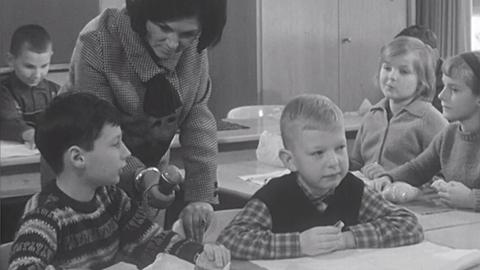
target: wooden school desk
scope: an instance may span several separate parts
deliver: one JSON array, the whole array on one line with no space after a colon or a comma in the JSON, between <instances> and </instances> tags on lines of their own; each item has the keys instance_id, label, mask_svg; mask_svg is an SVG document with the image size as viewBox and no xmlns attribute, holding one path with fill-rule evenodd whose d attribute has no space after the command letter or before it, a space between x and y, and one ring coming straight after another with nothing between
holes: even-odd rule
<instances>
[{"instance_id":1,"label":"wooden school desk","mask_svg":"<svg viewBox=\"0 0 480 270\"><path fill-rule=\"evenodd\" d=\"M261 187L260 183L242 180L247 176L267 174L284 171L284 168L268 165L257 161L253 151L244 150L236 153L235 155L230 154L237 157L237 162L231 163L219 164L217 174L219 182L219 188L222 193L237 197L245 202ZM403 204L402 205L416 214L425 231L429 231L446 229L457 226L461 226L480 223L480 213L450 208L436 204L437 195L429 189L424 194L414 201ZM478 247L480 250L480 238L479 236Z\"/></svg>"},{"instance_id":2,"label":"wooden school desk","mask_svg":"<svg viewBox=\"0 0 480 270\"><path fill-rule=\"evenodd\" d=\"M415 201L404 204L403 206L415 213L424 229L425 239L430 242L452 248L465 249L480 249L480 238L478 234L480 231L480 213L455 209L450 208L435 204L436 194L427 191L424 195ZM261 187L261 185L253 182L249 182L241 179L240 176L251 176L257 174L266 174L271 172L284 170L283 168L267 165L257 161L254 152L245 150L235 154L231 152L229 154L237 157L237 162L220 164L217 172L219 183L220 193L231 197L235 197L241 204L246 202L251 195ZM233 260L231 269L264 269L248 261L239 261Z\"/></svg>"}]
</instances>

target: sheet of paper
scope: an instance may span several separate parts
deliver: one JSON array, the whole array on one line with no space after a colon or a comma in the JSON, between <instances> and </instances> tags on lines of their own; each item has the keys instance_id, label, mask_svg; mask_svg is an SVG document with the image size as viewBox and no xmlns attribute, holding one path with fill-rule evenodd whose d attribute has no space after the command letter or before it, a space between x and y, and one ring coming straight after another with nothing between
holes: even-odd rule
<instances>
[{"instance_id":1,"label":"sheet of paper","mask_svg":"<svg viewBox=\"0 0 480 270\"><path fill-rule=\"evenodd\" d=\"M480 264L480 250L470 250L454 249L425 241L415 245L393 248L367 249L359 249L338 251L333 253L314 257L307 257L294 259L276 260L256 260L251 262L266 269L285 270L313 270L318 269L341 270L345 269L354 270L402 270L406 269L413 270L460 270L467 269Z\"/></svg>"},{"instance_id":2,"label":"sheet of paper","mask_svg":"<svg viewBox=\"0 0 480 270\"><path fill-rule=\"evenodd\" d=\"M138 270L138 269L135 265L128 263L122 262L120 262L116 264L109 267L102 269L105 270Z\"/></svg>"},{"instance_id":3,"label":"sheet of paper","mask_svg":"<svg viewBox=\"0 0 480 270\"><path fill-rule=\"evenodd\" d=\"M259 185L263 185L267 183L270 179L275 178L289 173L291 172L287 169L280 169L278 170L261 174L254 174L239 176L242 180L254 183Z\"/></svg>"},{"instance_id":4,"label":"sheet of paper","mask_svg":"<svg viewBox=\"0 0 480 270\"><path fill-rule=\"evenodd\" d=\"M193 264L189 262L172 255L163 253L159 253L156 258L154 262L143 269L144 270L161 270L165 269L171 270L169 269L182 270L190 270L201 269ZM214 268L221 270L230 270L230 262L222 268Z\"/></svg>"},{"instance_id":5,"label":"sheet of paper","mask_svg":"<svg viewBox=\"0 0 480 270\"><path fill-rule=\"evenodd\" d=\"M29 149L26 145L15 142L5 141L0 141L0 157L3 159L13 157L18 157L27 156L38 155L39 153L38 149Z\"/></svg>"},{"instance_id":6,"label":"sheet of paper","mask_svg":"<svg viewBox=\"0 0 480 270\"><path fill-rule=\"evenodd\" d=\"M159 253L156 258L154 262L148 266L143 269L146 270L153 270L168 269L189 270L194 270L195 266L191 263L187 261L181 259L172 255L163 253Z\"/></svg>"}]
</instances>

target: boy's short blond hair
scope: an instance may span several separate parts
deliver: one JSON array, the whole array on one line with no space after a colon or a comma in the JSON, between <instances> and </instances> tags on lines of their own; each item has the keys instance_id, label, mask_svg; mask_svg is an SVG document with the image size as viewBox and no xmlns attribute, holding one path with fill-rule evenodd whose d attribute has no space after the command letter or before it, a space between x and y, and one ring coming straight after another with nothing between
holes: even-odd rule
<instances>
[{"instance_id":1,"label":"boy's short blond hair","mask_svg":"<svg viewBox=\"0 0 480 270\"><path fill-rule=\"evenodd\" d=\"M280 123L281 135L285 148L289 148L295 139L296 132L300 130L326 130L339 125L343 126L343 113L337 105L327 97L316 94L304 94L293 98L285 107L281 116Z\"/></svg>"}]
</instances>

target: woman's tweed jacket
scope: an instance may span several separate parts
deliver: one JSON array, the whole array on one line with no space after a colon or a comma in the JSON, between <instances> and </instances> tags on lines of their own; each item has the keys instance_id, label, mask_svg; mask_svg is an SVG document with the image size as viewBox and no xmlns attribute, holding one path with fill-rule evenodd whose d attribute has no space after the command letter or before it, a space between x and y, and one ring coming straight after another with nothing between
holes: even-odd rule
<instances>
[{"instance_id":1,"label":"woman's tweed jacket","mask_svg":"<svg viewBox=\"0 0 480 270\"><path fill-rule=\"evenodd\" d=\"M70 79L64 89L68 91L90 91L114 104L122 113L124 117L143 118L147 117L143 111L143 99L145 91L144 83L157 74L163 73L178 92L183 103L177 115L176 121L164 132L171 132L180 131L181 150L186 173L184 188L186 201L206 201L212 203L217 203L216 189L217 185L216 178L217 131L215 120L207 105L211 90L211 84L208 72L208 62L206 49L199 54L196 49L197 41L178 55L167 60L156 63L147 52L139 35L131 29L129 18L125 10L107 9L87 24L80 33L71 60ZM128 160L128 164L123 173L121 179L122 184L126 183L133 188L132 178L135 171L144 166L139 159L133 157Z\"/></svg>"}]
</instances>

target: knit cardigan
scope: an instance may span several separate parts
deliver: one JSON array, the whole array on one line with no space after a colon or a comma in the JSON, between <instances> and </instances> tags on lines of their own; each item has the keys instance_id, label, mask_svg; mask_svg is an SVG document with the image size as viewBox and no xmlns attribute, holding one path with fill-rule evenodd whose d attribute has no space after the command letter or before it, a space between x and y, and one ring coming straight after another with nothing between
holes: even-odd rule
<instances>
[{"instance_id":1,"label":"knit cardigan","mask_svg":"<svg viewBox=\"0 0 480 270\"><path fill-rule=\"evenodd\" d=\"M367 164L376 162L384 167L387 171L399 166L414 158L427 148L432 140L448 123L446 119L428 102L418 99L407 105L403 109L388 120L387 115L386 104L389 100L385 98L371 108L364 118L360 129L357 134L350 156L350 170L359 170Z\"/></svg>"}]
</instances>

